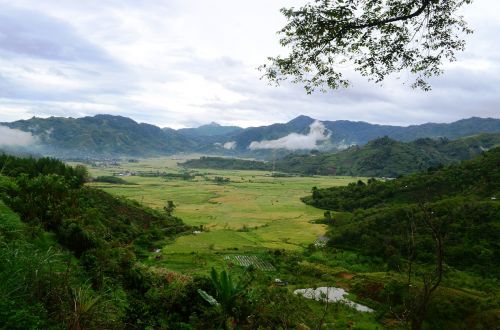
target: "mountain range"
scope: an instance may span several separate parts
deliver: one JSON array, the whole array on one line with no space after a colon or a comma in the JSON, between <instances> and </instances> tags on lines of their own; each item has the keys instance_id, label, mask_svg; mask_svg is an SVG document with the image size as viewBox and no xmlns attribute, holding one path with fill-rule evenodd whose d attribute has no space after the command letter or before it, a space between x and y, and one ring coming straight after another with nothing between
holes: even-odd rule
<instances>
[{"instance_id":1,"label":"mountain range","mask_svg":"<svg viewBox=\"0 0 500 330\"><path fill-rule=\"evenodd\" d=\"M269 156L271 149L277 149L280 154L290 153L288 151L301 149L301 145L305 145L304 149L318 149L324 151L335 151L342 150L354 145L363 145L374 139L385 136L398 141L411 141L421 138L443 138L454 139L475 134L500 132L500 119L474 117L447 124L432 123L403 127L342 120L318 122L314 119L306 116L300 116L286 123L280 123L267 126L244 128L233 126L224 126L214 123L194 128L177 129L163 128L144 123L138 123L129 118L110 115L97 115L92 117L72 118L55 117L43 118L34 117L30 119L0 124L11 128L31 133L36 139L42 153L63 157L88 156L146 156L165 155L186 152L200 152L210 154L262 157ZM318 132L313 132L313 127L320 128Z\"/></svg>"}]
</instances>

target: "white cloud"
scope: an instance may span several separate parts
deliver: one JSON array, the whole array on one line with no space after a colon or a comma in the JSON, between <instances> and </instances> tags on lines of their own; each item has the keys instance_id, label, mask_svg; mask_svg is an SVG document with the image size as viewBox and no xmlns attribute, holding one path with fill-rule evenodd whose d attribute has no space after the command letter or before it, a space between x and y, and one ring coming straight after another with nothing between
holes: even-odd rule
<instances>
[{"instance_id":1,"label":"white cloud","mask_svg":"<svg viewBox=\"0 0 500 330\"><path fill-rule=\"evenodd\" d=\"M227 142L223 144L223 148L228 150L232 150L236 148L237 144L235 141L229 141L231 142Z\"/></svg>"},{"instance_id":2,"label":"white cloud","mask_svg":"<svg viewBox=\"0 0 500 330\"><path fill-rule=\"evenodd\" d=\"M3 126L0 125L0 146L5 147L25 147L30 146L36 143L36 139L29 133Z\"/></svg>"},{"instance_id":3,"label":"white cloud","mask_svg":"<svg viewBox=\"0 0 500 330\"><path fill-rule=\"evenodd\" d=\"M251 142L248 148L252 150L265 149L281 149L294 150L313 149L317 147L317 143L329 139L330 133L322 123L316 120L310 126L310 130L308 134L303 134L293 133L275 140L269 140L255 141Z\"/></svg>"},{"instance_id":4,"label":"white cloud","mask_svg":"<svg viewBox=\"0 0 500 330\"><path fill-rule=\"evenodd\" d=\"M92 115L99 112L126 115L136 120L175 128L216 121L228 125L255 126L287 121L301 114L324 120L348 119L393 124L412 124L433 121L451 121L470 116L500 116L500 46L496 41L500 28L496 14L500 8L500 2L492 0L476 1L462 10L464 15L476 32L468 38L467 52L458 55L458 62L448 65L444 75L433 80L434 91L427 93L413 90L400 84L411 81L403 72L398 79L390 79L380 87L355 76L352 89L307 96L301 87L288 84L275 88L258 79L261 74L255 68L280 51L277 32L286 22L279 12L280 7L301 6L306 0L243 1L225 0L157 0L139 1L131 0L43 1L21 0L0 0L0 121L10 121L33 116L68 115Z\"/></svg>"}]
</instances>

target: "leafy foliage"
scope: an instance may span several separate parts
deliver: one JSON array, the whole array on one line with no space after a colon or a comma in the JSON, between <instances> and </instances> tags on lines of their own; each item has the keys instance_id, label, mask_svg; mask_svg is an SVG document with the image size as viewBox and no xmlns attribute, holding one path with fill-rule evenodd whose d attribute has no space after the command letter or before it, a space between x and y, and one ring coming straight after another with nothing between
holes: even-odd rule
<instances>
[{"instance_id":1,"label":"leafy foliage","mask_svg":"<svg viewBox=\"0 0 500 330\"><path fill-rule=\"evenodd\" d=\"M61 176L72 187L80 187L88 178L88 172L84 166L71 167L56 159L52 158L23 158L12 156L5 154L0 154L0 175L15 177L23 174L29 178L33 178L40 175L46 175L51 174Z\"/></svg>"},{"instance_id":2,"label":"leafy foliage","mask_svg":"<svg viewBox=\"0 0 500 330\"><path fill-rule=\"evenodd\" d=\"M99 182L115 184L130 184L130 183L123 179L119 177L113 176L98 176L92 181L97 182Z\"/></svg>"},{"instance_id":3,"label":"leafy foliage","mask_svg":"<svg viewBox=\"0 0 500 330\"><path fill-rule=\"evenodd\" d=\"M465 42L459 34L472 33L462 17L457 15L457 11L472 0L427 0L415 1L363 0L359 1L345 0L314 0L300 8L285 8L281 10L288 22L280 32L282 37L279 43L290 50L287 56L270 58L270 64L262 66L266 78L277 84L288 77L293 77L293 82L304 84L306 91L310 94L316 87L326 87L335 89L348 86L349 82L338 67L347 63L354 65L354 69L362 75L379 82L383 81L388 75L406 70L415 75L413 86L426 90L430 89L427 79L442 73L442 65L444 61L455 61L455 52L464 50Z\"/></svg>"},{"instance_id":4,"label":"leafy foliage","mask_svg":"<svg viewBox=\"0 0 500 330\"><path fill-rule=\"evenodd\" d=\"M186 230L181 220L158 211L144 207L137 203L114 197L102 191L79 186L78 172L72 177L69 168L59 161L51 160L51 170L46 166L37 167L39 160L9 158L9 164L23 164L17 171L4 171L13 177L0 176L0 216L0 277L2 281L0 305L4 311L0 316L0 324L10 324L9 328L48 328L61 326L70 329L95 328L123 328L126 322L145 322L154 326L165 323L165 319L176 315L161 314L158 318L142 314L136 309L144 308L144 304L133 304L135 297L143 295L143 290L164 285L159 275L142 271L136 264L136 260L141 257L159 241ZM137 319L126 320L126 315L136 315ZM61 251L63 258L52 251ZM146 306L151 304L142 298ZM18 214L13 213L4 202Z\"/></svg>"}]
</instances>

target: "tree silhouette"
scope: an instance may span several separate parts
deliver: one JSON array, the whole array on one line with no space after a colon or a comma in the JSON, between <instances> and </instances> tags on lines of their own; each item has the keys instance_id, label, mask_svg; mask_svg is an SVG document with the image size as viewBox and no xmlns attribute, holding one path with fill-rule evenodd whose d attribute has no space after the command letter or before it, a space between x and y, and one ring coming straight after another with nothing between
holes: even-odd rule
<instances>
[{"instance_id":1,"label":"tree silhouette","mask_svg":"<svg viewBox=\"0 0 500 330\"><path fill-rule=\"evenodd\" d=\"M176 206L173 201L170 201L170 199L164 207L164 210L167 214L168 216L172 216L174 209L175 211Z\"/></svg>"},{"instance_id":2,"label":"tree silhouette","mask_svg":"<svg viewBox=\"0 0 500 330\"><path fill-rule=\"evenodd\" d=\"M281 11L288 21L284 28L278 32L281 34L280 44L290 51L287 56L269 57L269 63L261 66L265 76L270 82L278 84L291 76L293 82L303 84L308 94L320 87L323 91L327 87L333 89L349 86L350 82L341 68L347 64L352 65L353 69L370 80L381 82L390 74L406 71L414 75L413 87L429 90L428 78L442 74L442 62L455 60L455 53L464 49L465 43L461 35L472 33L463 18L456 13L463 5L471 3L471 0L315 0L299 8L283 8Z\"/></svg>"}]
</instances>

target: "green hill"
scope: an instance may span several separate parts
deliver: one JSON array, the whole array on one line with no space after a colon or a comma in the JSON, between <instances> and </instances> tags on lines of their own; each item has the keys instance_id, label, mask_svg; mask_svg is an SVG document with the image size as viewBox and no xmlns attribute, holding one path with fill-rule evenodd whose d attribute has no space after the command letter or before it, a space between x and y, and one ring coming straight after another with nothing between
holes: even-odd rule
<instances>
[{"instance_id":1,"label":"green hill","mask_svg":"<svg viewBox=\"0 0 500 330\"><path fill-rule=\"evenodd\" d=\"M208 137L213 138L222 138L231 134L234 134L243 131L243 128L236 126L223 126L214 122L209 124L200 126L195 128L187 128L179 129L178 132L188 137L195 138L204 138Z\"/></svg>"},{"instance_id":2,"label":"green hill","mask_svg":"<svg viewBox=\"0 0 500 330\"><path fill-rule=\"evenodd\" d=\"M93 117L73 118L52 117L44 119L34 117L28 120L22 120L10 123L2 123L8 127L30 132L40 140L41 144L49 148L48 153L76 156L81 155L109 156L118 155L127 155L146 156L173 153L195 147L196 143L172 129L161 129L153 125L138 123L126 117L106 115L97 115Z\"/></svg>"},{"instance_id":3,"label":"green hill","mask_svg":"<svg viewBox=\"0 0 500 330\"><path fill-rule=\"evenodd\" d=\"M493 147L500 145L500 133L493 134L483 134L450 141L446 139L433 140L428 138L406 143L398 141L385 137L371 141L363 146L354 146L337 153L328 153L312 152L308 154L291 154L275 161L274 167L276 171L312 175L342 175L384 177L394 177L445 165L453 164L462 160L470 159ZM249 160L215 157L201 157L203 158L187 161L181 165L190 168L204 168L254 170L273 170L273 163Z\"/></svg>"},{"instance_id":4,"label":"green hill","mask_svg":"<svg viewBox=\"0 0 500 330\"><path fill-rule=\"evenodd\" d=\"M330 153L316 153L305 155L299 155L291 154L276 162L276 168L281 171L286 171L307 174L320 174L327 175L333 172L339 175L369 176L376 177L394 177L408 174L438 166L451 164L463 160L470 159L493 147L500 145L500 133L484 134L450 141L446 139L433 140L428 138L406 143L397 141L386 137L377 139L369 142L363 146L355 146L334 154Z\"/></svg>"},{"instance_id":5,"label":"green hill","mask_svg":"<svg viewBox=\"0 0 500 330\"><path fill-rule=\"evenodd\" d=\"M176 315L175 308L166 308L162 311L156 308L159 297L154 295L164 286L164 275L156 273L143 265L152 250L163 245L177 234L188 230L181 220L165 213L145 207L137 203L113 196L103 191L83 186L86 173L84 167L72 168L57 160L49 159L19 158L1 155L0 166L3 170L0 180L0 327L7 329L120 329L129 328L131 324L161 328L160 324L167 324L166 318ZM191 296L197 294L193 288Z\"/></svg>"},{"instance_id":6,"label":"green hill","mask_svg":"<svg viewBox=\"0 0 500 330\"><path fill-rule=\"evenodd\" d=\"M429 172L424 172L385 182L371 179L366 183L360 181L347 186L324 189L313 189L312 195L303 199L307 203L320 208L343 212L336 222L334 218L329 235L333 247L341 247L359 251L364 254L382 257L386 260L393 258L398 259L405 255L407 246L408 225L410 220L426 216L439 224L446 237L445 259L448 264L460 269L496 277L500 277L500 251L497 246L500 235L500 148L495 148L474 159ZM432 255L433 239L430 232L426 231L421 239L419 249L428 253L422 260Z\"/></svg>"}]
</instances>

